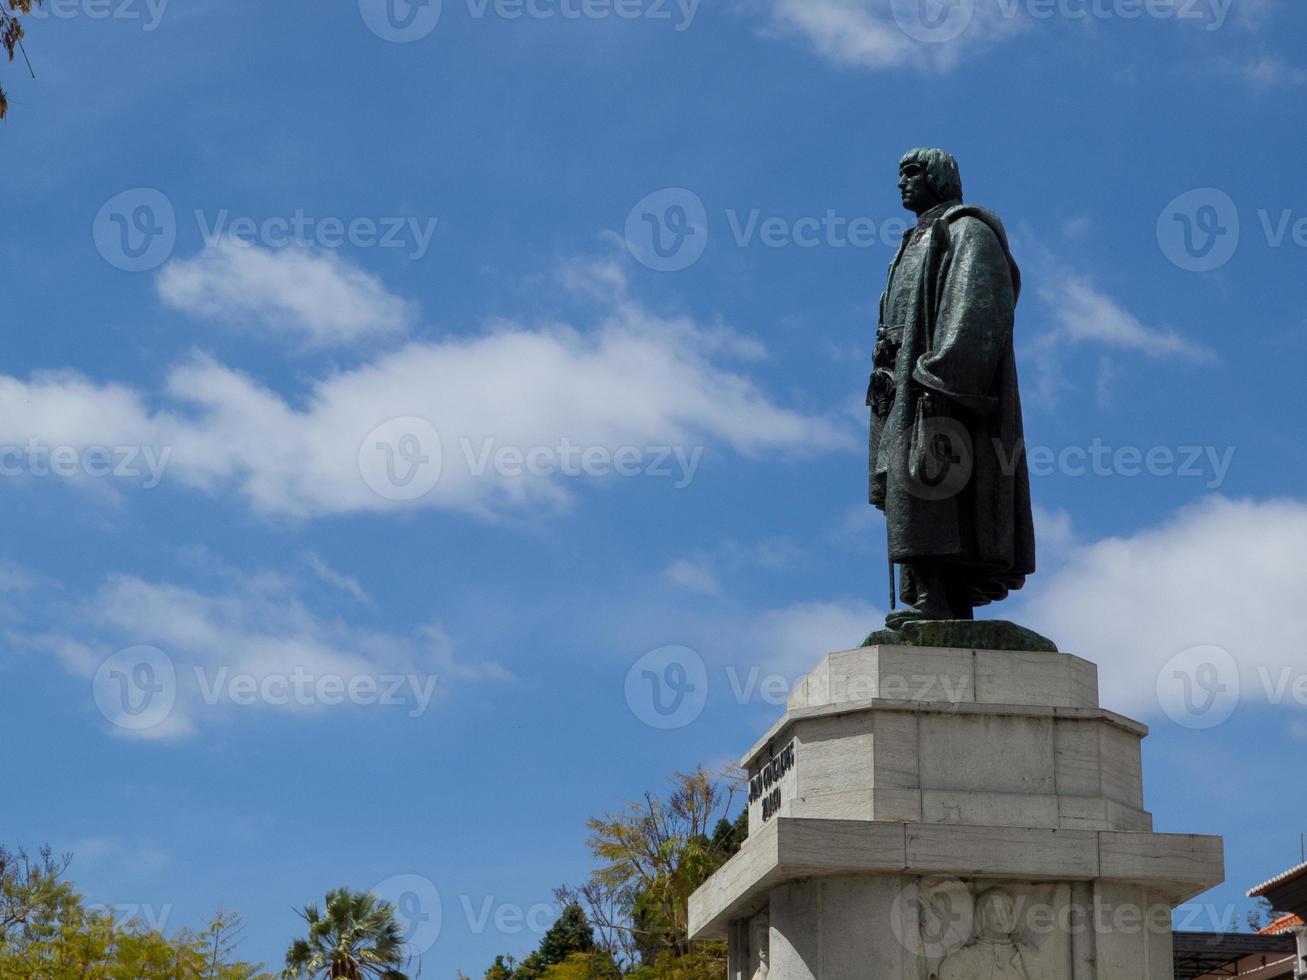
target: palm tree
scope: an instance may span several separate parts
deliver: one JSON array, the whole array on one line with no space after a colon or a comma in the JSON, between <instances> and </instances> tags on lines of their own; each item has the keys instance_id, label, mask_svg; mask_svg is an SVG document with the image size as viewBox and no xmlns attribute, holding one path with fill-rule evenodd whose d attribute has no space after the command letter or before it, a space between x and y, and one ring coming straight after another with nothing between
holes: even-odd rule
<instances>
[{"instance_id":1,"label":"palm tree","mask_svg":"<svg viewBox=\"0 0 1307 980\"><path fill-rule=\"evenodd\" d=\"M372 894L342 888L326 893L325 916L315 904L309 904L300 914L308 924L308 937L293 941L287 952L283 980L408 980L407 975L398 968L406 964L401 930L394 918L395 908Z\"/></svg>"}]
</instances>

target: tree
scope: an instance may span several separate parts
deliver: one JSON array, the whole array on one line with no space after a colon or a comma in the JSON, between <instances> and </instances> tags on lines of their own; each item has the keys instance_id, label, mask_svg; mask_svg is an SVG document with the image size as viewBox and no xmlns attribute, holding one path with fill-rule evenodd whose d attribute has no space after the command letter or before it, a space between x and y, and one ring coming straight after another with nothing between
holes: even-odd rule
<instances>
[{"instance_id":1,"label":"tree","mask_svg":"<svg viewBox=\"0 0 1307 980\"><path fill-rule=\"evenodd\" d=\"M1259 897L1254 904L1253 908L1247 911L1246 920L1250 931L1257 932L1275 920L1276 916L1270 901L1264 897Z\"/></svg>"},{"instance_id":2,"label":"tree","mask_svg":"<svg viewBox=\"0 0 1307 980\"><path fill-rule=\"evenodd\" d=\"M561 915L542 938L540 945L519 964L510 956L499 955L485 974L485 980L619 980L620 971L609 952L596 943L593 929L582 906L574 902L565 902Z\"/></svg>"},{"instance_id":3,"label":"tree","mask_svg":"<svg viewBox=\"0 0 1307 980\"><path fill-rule=\"evenodd\" d=\"M308 936L293 942L286 955L286 967L282 974L284 980L409 980L400 968L407 964L401 930L395 919L395 907L368 893L341 888L327 893L324 913L311 903L300 913L308 925Z\"/></svg>"},{"instance_id":4,"label":"tree","mask_svg":"<svg viewBox=\"0 0 1307 980\"><path fill-rule=\"evenodd\" d=\"M49 926L75 897L71 884L61 880L71 860L70 854L55 858L51 849L45 845L34 858L21 848L14 853L0 846L0 946L4 945L15 932L35 932Z\"/></svg>"},{"instance_id":5,"label":"tree","mask_svg":"<svg viewBox=\"0 0 1307 980\"><path fill-rule=\"evenodd\" d=\"M47 845L34 856L24 850L10 851L0 846L0 976L7 980L242 980L273 980L259 966L235 960L234 953L241 926L238 915L219 913L199 935L185 929L170 937L135 920L119 921L112 913L90 909L63 876L72 858L68 855L57 858Z\"/></svg>"},{"instance_id":6,"label":"tree","mask_svg":"<svg viewBox=\"0 0 1307 980\"><path fill-rule=\"evenodd\" d=\"M747 812L732 821L727 818L737 789L735 779L715 776L700 768L690 773L677 773L670 779L671 789L665 798L647 793L642 801L627 803L621 811L588 821L590 850L603 863L577 891L562 893L584 905L601 938L599 943L623 966L639 976L685 979L721 977L725 968L725 946L719 943L691 946L688 934L688 897L737 850L747 835Z\"/></svg>"},{"instance_id":7,"label":"tree","mask_svg":"<svg viewBox=\"0 0 1307 980\"><path fill-rule=\"evenodd\" d=\"M234 955L243 927L242 919L236 914L219 911L210 923L207 929L194 937L193 946L200 954L201 970L197 980L272 980L271 975L263 972L262 967L234 960Z\"/></svg>"},{"instance_id":8,"label":"tree","mask_svg":"<svg viewBox=\"0 0 1307 980\"><path fill-rule=\"evenodd\" d=\"M33 6L42 4L43 0L0 0L0 42L7 53L9 62L14 62L16 52L21 53L30 73L31 67L22 42L25 34L21 16L31 13ZM0 86L0 120L7 116L8 102L4 90Z\"/></svg>"}]
</instances>

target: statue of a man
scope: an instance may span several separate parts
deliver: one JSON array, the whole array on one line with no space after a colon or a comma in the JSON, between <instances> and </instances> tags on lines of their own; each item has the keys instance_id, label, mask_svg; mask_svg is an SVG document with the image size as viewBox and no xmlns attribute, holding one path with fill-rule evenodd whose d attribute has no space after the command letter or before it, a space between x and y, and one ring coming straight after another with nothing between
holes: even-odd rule
<instances>
[{"instance_id":1,"label":"statue of a man","mask_svg":"<svg viewBox=\"0 0 1307 980\"><path fill-rule=\"evenodd\" d=\"M900 594L907 607L891 613L886 622L892 629L912 620L971 620L974 607L1003 599L1035 570L1035 548L1013 337L1014 315L1021 279L998 216L963 201L958 161L941 149L915 149L902 157L899 184L904 206L919 217L916 226L908 230L891 265L880 312L867 404L872 408L870 448L870 502L886 514L891 563L901 566Z\"/></svg>"}]
</instances>

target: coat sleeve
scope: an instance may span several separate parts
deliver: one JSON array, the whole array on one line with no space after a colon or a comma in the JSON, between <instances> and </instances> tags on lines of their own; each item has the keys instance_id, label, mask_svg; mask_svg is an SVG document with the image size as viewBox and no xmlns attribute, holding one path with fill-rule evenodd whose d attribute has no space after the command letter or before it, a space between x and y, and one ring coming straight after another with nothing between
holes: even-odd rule
<instances>
[{"instance_id":1,"label":"coat sleeve","mask_svg":"<svg viewBox=\"0 0 1307 980\"><path fill-rule=\"evenodd\" d=\"M1013 278L1007 256L996 234L984 221L970 216L960 218L948 228L949 249L941 264L936 290L937 306L930 350L920 357L913 371L914 381L980 415L988 415L998 406L994 380L1012 342L1015 302Z\"/></svg>"}]
</instances>

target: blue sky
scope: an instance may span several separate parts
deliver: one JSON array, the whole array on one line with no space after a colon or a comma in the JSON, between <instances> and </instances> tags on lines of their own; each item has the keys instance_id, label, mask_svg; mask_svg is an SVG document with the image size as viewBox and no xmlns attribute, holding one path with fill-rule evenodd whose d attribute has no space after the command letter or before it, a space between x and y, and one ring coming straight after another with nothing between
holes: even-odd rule
<instances>
[{"instance_id":1,"label":"blue sky","mask_svg":"<svg viewBox=\"0 0 1307 980\"><path fill-rule=\"evenodd\" d=\"M479 974L498 952L527 952L551 919L551 888L587 873L584 821L681 769L735 760L779 711L767 678L796 679L827 651L855 645L885 611L883 525L865 504L864 395L875 305L903 218L895 188L898 155L913 145L946 145L960 158L968 197L1002 214L1027 279L1017 327L1042 569L1002 610L1100 665L1105 704L1146 721L1145 796L1159 830L1225 834L1229 883L1205 898L1219 918L1247 887L1296 861L1306 793L1291 766L1307 735L1300 678L1307 674L1307 446L1301 436L1307 186L1302 180L1305 12L1287 1L961 0L924 22L907 0L569 3L445 0L441 9L377 3L65 0L28 28L36 82L7 69L4 349L0 412L6 538L0 568L0 711L9 750L0 840L75 851L73 876L92 899L182 927L223 906L246 916L245 955L278 965L302 904L343 883L421 897L424 975ZM638 679L671 659L705 681L669 724ZM1193 711L1172 683L1179 671L1210 695ZM161 692L135 715L115 706L128 688Z\"/></svg>"}]
</instances>

